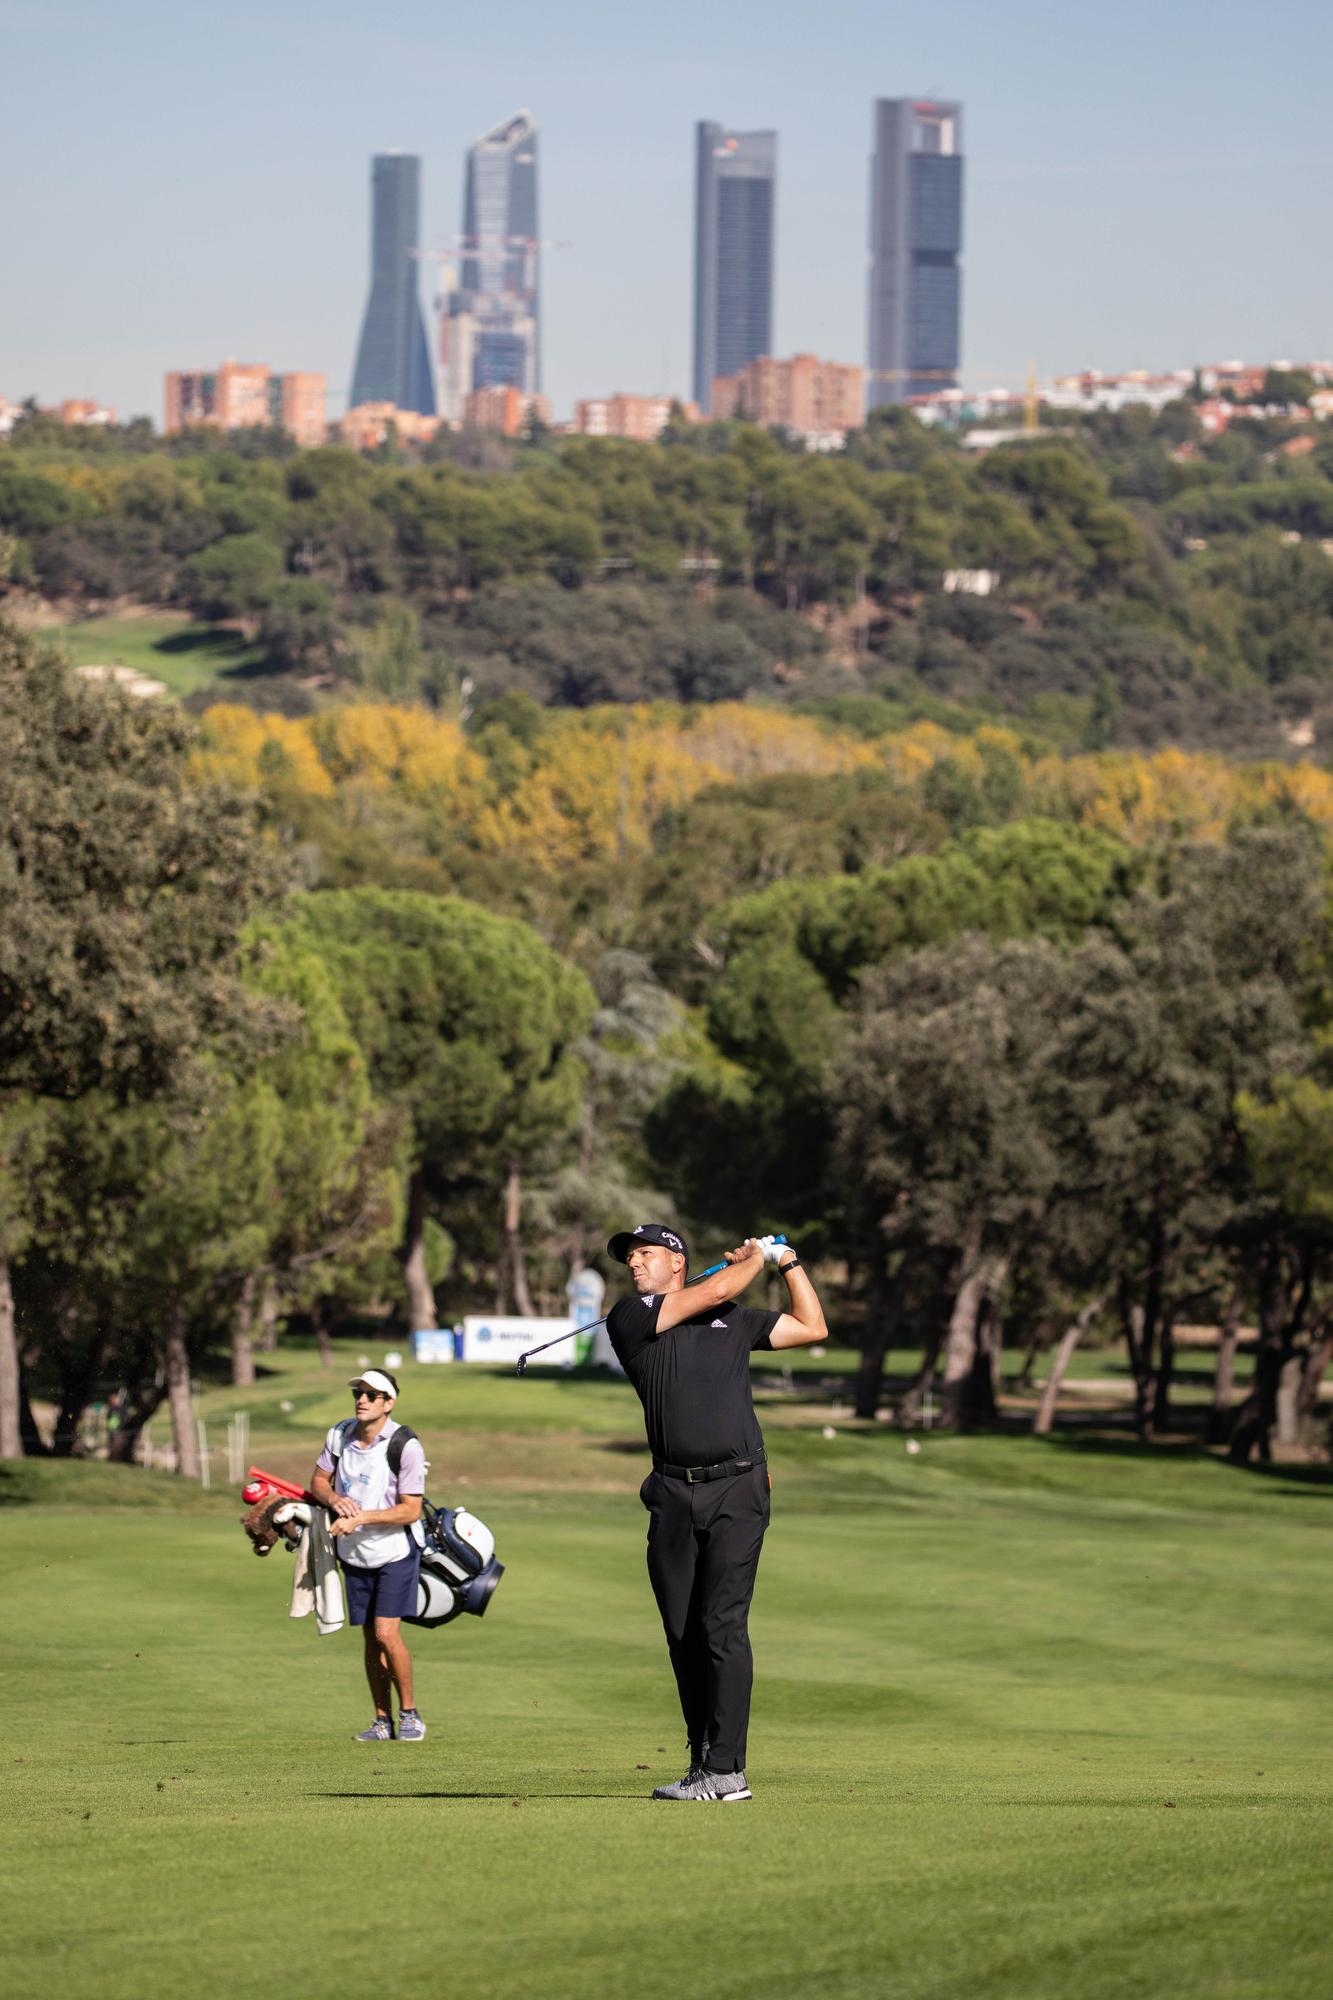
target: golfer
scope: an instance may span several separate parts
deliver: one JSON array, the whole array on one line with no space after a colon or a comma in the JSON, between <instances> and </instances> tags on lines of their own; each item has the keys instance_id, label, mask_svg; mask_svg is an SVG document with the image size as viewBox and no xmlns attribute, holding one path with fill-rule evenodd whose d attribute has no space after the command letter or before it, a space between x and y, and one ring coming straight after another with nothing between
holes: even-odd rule
<instances>
[{"instance_id":1,"label":"golfer","mask_svg":"<svg viewBox=\"0 0 1333 2000\"><path fill-rule=\"evenodd\" d=\"M421 1443L412 1433L395 1449L394 1434L406 1429L391 1416L399 1390L394 1376L371 1368L350 1381L356 1416L330 1428L310 1482L310 1491L333 1515L330 1527L344 1575L350 1623L364 1627L365 1670L374 1706L374 1722L355 1739L370 1742L393 1740L392 1690L397 1689L400 1711L397 1735L401 1741L421 1741L427 1730L414 1704L411 1657L401 1635L401 1618L416 1610L420 1552L417 1528L425 1489L426 1463Z\"/></svg>"},{"instance_id":2,"label":"golfer","mask_svg":"<svg viewBox=\"0 0 1333 2000\"><path fill-rule=\"evenodd\" d=\"M681 1236L660 1224L646 1223L610 1239L609 1255L627 1265L636 1295L617 1302L606 1322L612 1345L643 1405L653 1468L639 1494L650 1515L646 1558L676 1680L688 1738L689 1768L682 1780L655 1789L655 1800L737 1802L751 1799L745 1765L753 1666L746 1622L770 1507L770 1481L752 1396L748 1357L753 1350L786 1348L824 1340L828 1333L816 1292L790 1244L754 1238L726 1254L727 1268L687 1289L688 1253ZM790 1311L779 1314L734 1303L767 1262L777 1264L787 1281Z\"/></svg>"}]
</instances>

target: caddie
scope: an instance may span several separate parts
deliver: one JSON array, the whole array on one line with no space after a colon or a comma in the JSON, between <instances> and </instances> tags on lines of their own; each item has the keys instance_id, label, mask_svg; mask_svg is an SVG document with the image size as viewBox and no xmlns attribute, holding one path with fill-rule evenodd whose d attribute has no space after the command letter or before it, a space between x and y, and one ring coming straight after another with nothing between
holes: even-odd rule
<instances>
[{"instance_id":1,"label":"caddie","mask_svg":"<svg viewBox=\"0 0 1333 2000\"><path fill-rule=\"evenodd\" d=\"M332 1514L330 1528L345 1581L350 1623L364 1627L364 1669L374 1705L374 1720L355 1740L369 1743L395 1738L391 1695L396 1688L400 1710L397 1735L401 1741L420 1741L427 1729L415 1706L411 1658L401 1633L401 1619L416 1611L421 1548L419 1523L427 1471L423 1447L414 1433L392 1417L399 1390L396 1378L382 1370L368 1369L350 1381L356 1415L330 1428L310 1481L310 1491Z\"/></svg>"},{"instance_id":2,"label":"caddie","mask_svg":"<svg viewBox=\"0 0 1333 2000\"><path fill-rule=\"evenodd\" d=\"M662 1224L646 1223L612 1237L607 1252L628 1268L635 1295L617 1302L606 1322L611 1343L642 1403L653 1466L639 1493L648 1512L647 1565L668 1645L687 1734L690 1767L679 1781L654 1789L654 1799L685 1802L739 1802L751 1799L745 1768L753 1670L748 1615L764 1535L769 1522L771 1482L752 1396L749 1359L752 1350L792 1348L827 1338L824 1316L812 1283L791 1246L769 1237L750 1239L725 1255L727 1268L687 1289L688 1253L682 1236ZM789 1310L780 1314L735 1303L767 1263L776 1264L787 1282Z\"/></svg>"}]
</instances>

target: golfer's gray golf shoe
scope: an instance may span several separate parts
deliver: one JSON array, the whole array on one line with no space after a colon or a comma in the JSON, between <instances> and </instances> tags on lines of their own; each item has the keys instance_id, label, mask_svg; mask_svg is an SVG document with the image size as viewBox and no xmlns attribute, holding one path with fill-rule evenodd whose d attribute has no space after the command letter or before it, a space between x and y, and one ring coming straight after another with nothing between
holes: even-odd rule
<instances>
[{"instance_id":1,"label":"golfer's gray golf shoe","mask_svg":"<svg viewBox=\"0 0 1333 2000\"><path fill-rule=\"evenodd\" d=\"M680 1780L655 1788L652 1793L652 1797L657 1800L677 1801L694 1798L697 1794L695 1788L703 1775L703 1767L699 1764L691 1764L690 1768Z\"/></svg>"},{"instance_id":2,"label":"golfer's gray golf shoe","mask_svg":"<svg viewBox=\"0 0 1333 2000\"><path fill-rule=\"evenodd\" d=\"M677 1783L655 1789L652 1796L656 1799L684 1802L747 1802L753 1797L743 1772L716 1773L697 1766Z\"/></svg>"},{"instance_id":3,"label":"golfer's gray golf shoe","mask_svg":"<svg viewBox=\"0 0 1333 2000\"><path fill-rule=\"evenodd\" d=\"M674 1783L655 1788L652 1795L656 1799L677 1800L687 1796L682 1788L698 1779L704 1769L709 1749L709 1742L705 1738L698 1748L691 1742L687 1743L689 1763L685 1776Z\"/></svg>"},{"instance_id":4,"label":"golfer's gray golf shoe","mask_svg":"<svg viewBox=\"0 0 1333 2000\"><path fill-rule=\"evenodd\" d=\"M426 1726L416 1709L404 1710L400 1716L398 1728L398 1741L421 1741L426 1735Z\"/></svg>"}]
</instances>

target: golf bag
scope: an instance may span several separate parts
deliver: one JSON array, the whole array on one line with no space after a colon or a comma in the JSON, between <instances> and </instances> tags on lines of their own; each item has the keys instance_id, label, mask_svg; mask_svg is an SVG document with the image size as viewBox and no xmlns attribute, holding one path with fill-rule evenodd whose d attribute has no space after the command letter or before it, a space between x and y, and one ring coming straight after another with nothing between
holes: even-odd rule
<instances>
[{"instance_id":1,"label":"golf bag","mask_svg":"<svg viewBox=\"0 0 1333 2000\"><path fill-rule=\"evenodd\" d=\"M416 1612L404 1621L430 1629L447 1623L464 1611L481 1617L505 1568L495 1559L493 1533L464 1509L437 1509L423 1500L421 1523L424 1534Z\"/></svg>"}]
</instances>

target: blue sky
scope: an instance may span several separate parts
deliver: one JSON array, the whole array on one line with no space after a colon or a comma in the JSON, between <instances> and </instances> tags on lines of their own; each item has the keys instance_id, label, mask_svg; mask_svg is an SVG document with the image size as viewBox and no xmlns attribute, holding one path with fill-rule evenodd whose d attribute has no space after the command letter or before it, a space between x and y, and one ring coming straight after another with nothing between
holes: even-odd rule
<instances>
[{"instance_id":1,"label":"blue sky","mask_svg":"<svg viewBox=\"0 0 1333 2000\"><path fill-rule=\"evenodd\" d=\"M779 131L776 349L863 360L866 215L872 98L928 92L963 100L967 160L964 379L979 385L1081 366L1161 366L1235 356L1308 358L1333 354L1333 125L1328 106L1333 9L1314 0L1279 0L1259 11L1230 0L1122 0L1116 9L948 0L910 11L860 0L678 0L670 7L594 7L581 0L372 6L245 0L194 10L162 0L0 0L0 214L0 395L93 395L160 420L162 372L234 357L326 372L333 412L343 407L367 283L369 155L395 146L422 155L426 243L458 230L463 149L476 134L523 105L541 125L543 234L571 245L545 259L546 385L562 415L579 395L688 386L692 127L698 117Z\"/></svg>"}]
</instances>

